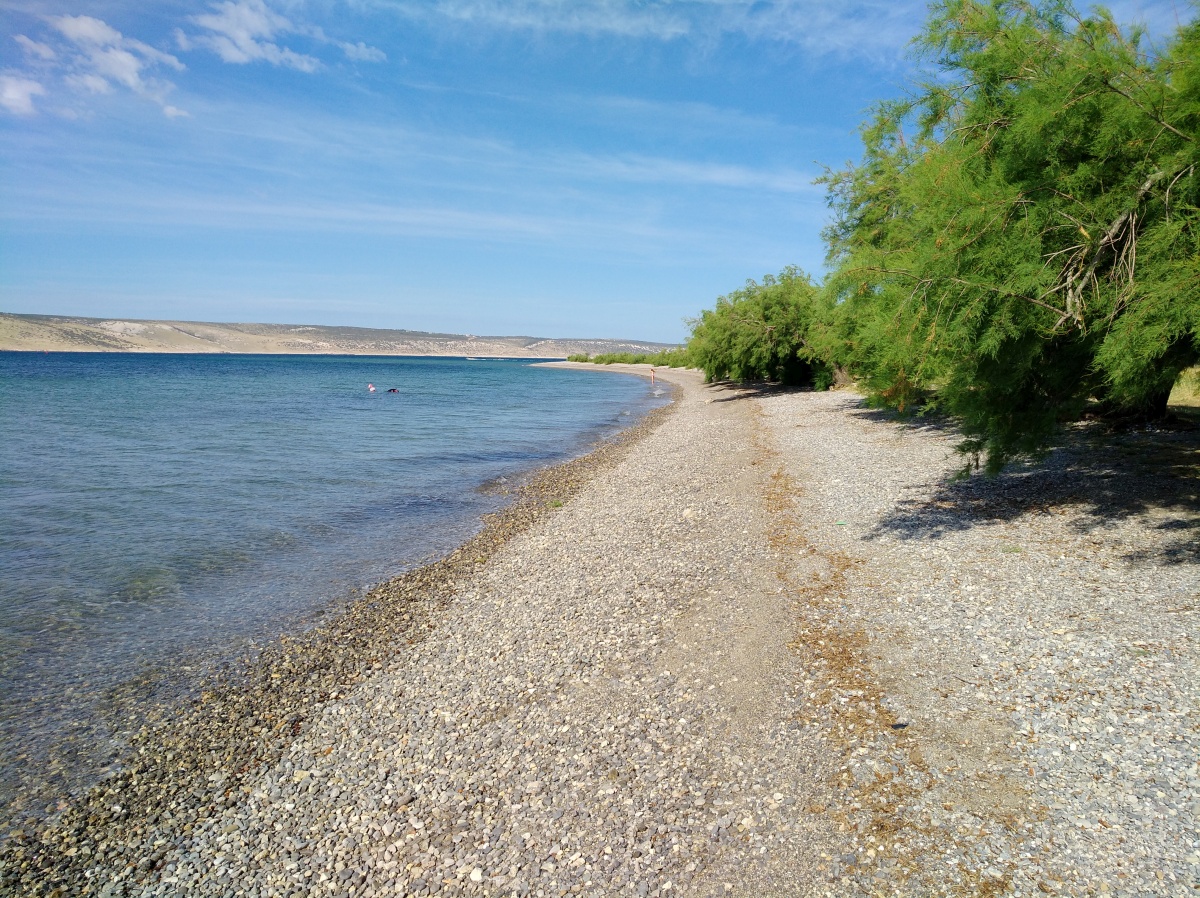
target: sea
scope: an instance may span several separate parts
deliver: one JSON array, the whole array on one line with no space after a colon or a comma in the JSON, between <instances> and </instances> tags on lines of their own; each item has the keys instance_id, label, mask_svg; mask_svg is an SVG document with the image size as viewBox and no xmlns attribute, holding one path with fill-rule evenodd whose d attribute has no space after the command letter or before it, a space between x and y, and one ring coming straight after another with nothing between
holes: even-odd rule
<instances>
[{"instance_id":1,"label":"sea","mask_svg":"<svg viewBox=\"0 0 1200 898\"><path fill-rule=\"evenodd\" d=\"M479 530L482 516L503 503L504 488L536 469L584 453L668 399L634 376L540 367L523 360L403 357L0 352L0 822L54 812L61 798L86 788L118 763L137 701L168 701L229 660L287 633L303 629L383 580L442 555Z\"/></svg>"}]
</instances>

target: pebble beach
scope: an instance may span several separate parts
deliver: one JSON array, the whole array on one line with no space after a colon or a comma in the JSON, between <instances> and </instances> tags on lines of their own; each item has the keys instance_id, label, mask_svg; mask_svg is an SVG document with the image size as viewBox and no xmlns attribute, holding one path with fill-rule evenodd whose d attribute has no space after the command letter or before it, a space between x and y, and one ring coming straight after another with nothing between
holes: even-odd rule
<instances>
[{"instance_id":1,"label":"pebble beach","mask_svg":"<svg viewBox=\"0 0 1200 898\"><path fill-rule=\"evenodd\" d=\"M0 848L0 894L28 896L451 896L1200 895L1200 676L1196 638L1200 613L1200 440L1195 432L1071 432L1048 458L992 478L949 479L962 464L951 427L897 419L866 408L857 394L756 391L703 383L696 372L658 370L676 401L586 456L534 475L473 539L439 561L381 585L333 619L272 646L185 705L148 714L122 770L44 820L7 824Z\"/></svg>"}]
</instances>

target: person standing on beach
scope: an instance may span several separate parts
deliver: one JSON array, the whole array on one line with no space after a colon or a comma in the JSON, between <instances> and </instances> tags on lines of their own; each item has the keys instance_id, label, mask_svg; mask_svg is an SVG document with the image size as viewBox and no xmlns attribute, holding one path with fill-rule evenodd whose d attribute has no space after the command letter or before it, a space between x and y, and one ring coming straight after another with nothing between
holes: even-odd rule
<instances>
[{"instance_id":1,"label":"person standing on beach","mask_svg":"<svg viewBox=\"0 0 1200 898\"><path fill-rule=\"evenodd\" d=\"M650 371L652 385L656 383L655 376L655 368L651 366Z\"/></svg>"}]
</instances>

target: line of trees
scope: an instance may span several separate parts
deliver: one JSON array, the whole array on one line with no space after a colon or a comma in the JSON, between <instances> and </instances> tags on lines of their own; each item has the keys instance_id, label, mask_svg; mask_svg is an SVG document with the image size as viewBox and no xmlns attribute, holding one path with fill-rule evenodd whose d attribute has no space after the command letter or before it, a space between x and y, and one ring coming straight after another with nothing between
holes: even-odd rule
<instances>
[{"instance_id":1,"label":"line of trees","mask_svg":"<svg viewBox=\"0 0 1200 898\"><path fill-rule=\"evenodd\" d=\"M820 285L795 268L732 293L695 319L686 354L710 379L769 380L824 387L843 369L865 387L875 402L901 410L935 410L955 416L966 438L960 448L995 472L1011 457L1041 451L1058 425L1090 411L1149 418L1165 414L1167 398L1181 372L1200 361L1200 18L1183 27L1161 47L1152 46L1138 29L1123 31L1103 8L1082 17L1066 0L945 0L934 5L917 45L931 73L905 100L879 104L862 130L865 152L861 162L823 176L835 219L825 232L830 273Z\"/></svg>"},{"instance_id":2,"label":"line of trees","mask_svg":"<svg viewBox=\"0 0 1200 898\"><path fill-rule=\"evenodd\" d=\"M569 355L566 361L577 362L590 362L596 364L646 364L665 367L690 367L692 363L685 348L672 348L653 353L634 353L630 352L590 354L584 353Z\"/></svg>"}]
</instances>

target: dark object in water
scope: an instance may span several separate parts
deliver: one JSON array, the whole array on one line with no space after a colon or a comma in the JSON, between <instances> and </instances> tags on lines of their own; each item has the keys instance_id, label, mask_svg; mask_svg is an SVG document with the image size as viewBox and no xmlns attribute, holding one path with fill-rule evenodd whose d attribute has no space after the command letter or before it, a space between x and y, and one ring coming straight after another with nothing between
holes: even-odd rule
<instances>
[{"instance_id":1,"label":"dark object in water","mask_svg":"<svg viewBox=\"0 0 1200 898\"><path fill-rule=\"evenodd\" d=\"M391 388L386 391L388 393L399 393L399 390L396 388Z\"/></svg>"}]
</instances>

